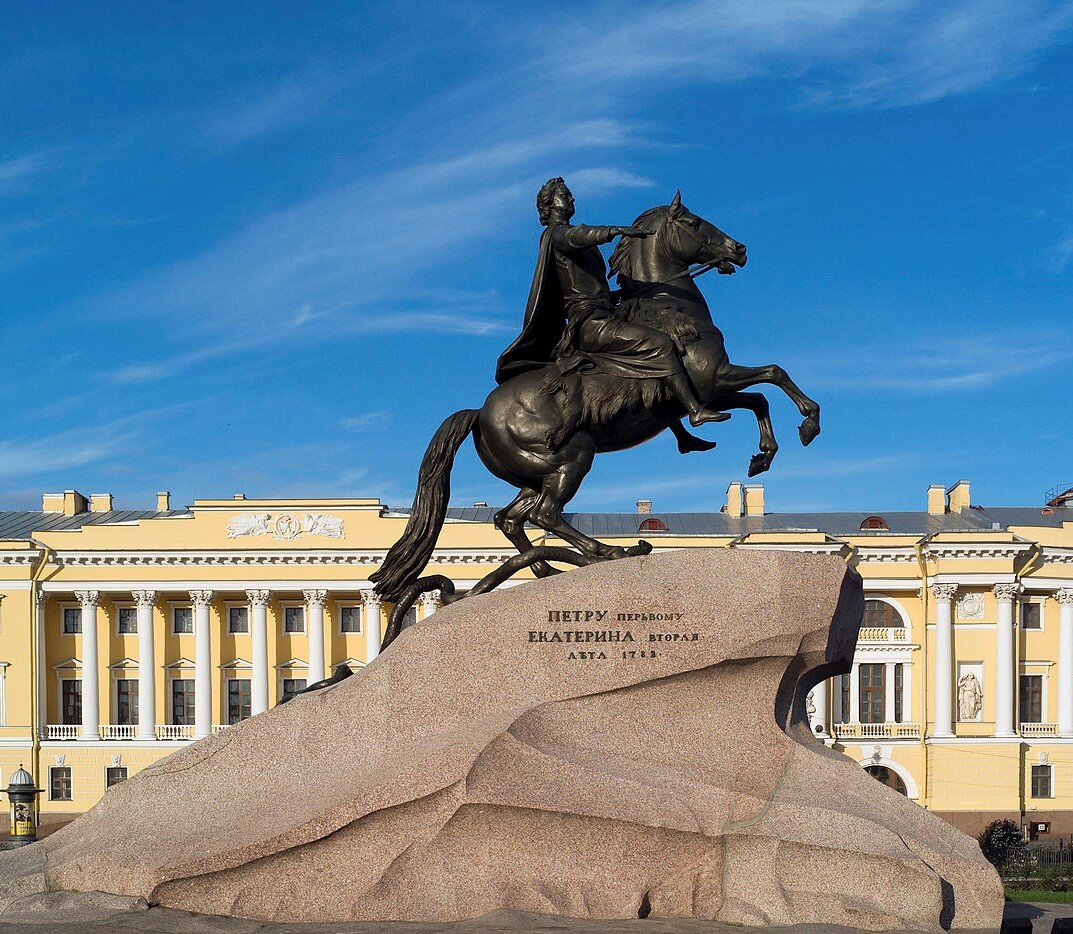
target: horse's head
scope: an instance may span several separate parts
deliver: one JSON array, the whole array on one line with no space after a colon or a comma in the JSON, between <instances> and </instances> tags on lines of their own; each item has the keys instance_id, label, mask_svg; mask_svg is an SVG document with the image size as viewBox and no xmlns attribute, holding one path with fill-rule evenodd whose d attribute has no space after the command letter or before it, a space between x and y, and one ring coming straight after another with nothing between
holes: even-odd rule
<instances>
[{"instance_id":1,"label":"horse's head","mask_svg":"<svg viewBox=\"0 0 1073 934\"><path fill-rule=\"evenodd\" d=\"M611 256L611 269L623 279L644 282L670 281L694 263L710 265L723 274L733 273L736 267L743 267L747 261L746 247L723 232L713 224L689 211L682 203L680 193L676 193L671 203L653 208L638 217L633 226L653 232L653 236L642 238L622 238Z\"/></svg>"},{"instance_id":2,"label":"horse's head","mask_svg":"<svg viewBox=\"0 0 1073 934\"><path fill-rule=\"evenodd\" d=\"M682 203L680 192L676 192L675 196L668 208L662 234L665 250L687 265L698 262L713 266L722 274L732 274L736 267L744 267L747 261L745 245L733 239L713 224L689 211Z\"/></svg>"}]
</instances>

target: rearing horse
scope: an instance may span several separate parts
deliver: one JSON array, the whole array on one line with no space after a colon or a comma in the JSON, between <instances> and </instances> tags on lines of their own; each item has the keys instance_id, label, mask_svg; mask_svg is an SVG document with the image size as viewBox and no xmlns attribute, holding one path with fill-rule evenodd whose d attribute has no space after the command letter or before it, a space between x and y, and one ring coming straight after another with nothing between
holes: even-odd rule
<instances>
[{"instance_id":1,"label":"rearing horse","mask_svg":"<svg viewBox=\"0 0 1073 934\"><path fill-rule=\"evenodd\" d=\"M655 437L687 414L657 379L626 379L603 372L597 366L565 375L553 364L542 365L509 379L490 393L481 409L461 410L446 418L431 440L420 467L416 498L405 530L371 578L382 597L393 602L416 580L428 562L445 519L455 453L472 433L478 455L492 474L520 489L513 502L495 514L494 523L521 553L533 547L524 528L527 522L563 539L591 559L626 557L628 549L601 542L576 530L561 515L589 471L596 454L626 449ZM641 215L633 225L654 232L650 237L620 241L610 260L622 288L622 311L628 318L663 330L675 340L700 401L717 409L747 408L756 414L760 430L760 452L751 458L750 476L767 469L777 449L764 395L741 390L759 383L773 383L788 395L805 418L799 430L802 443L808 445L819 432L819 405L804 394L780 366L744 367L729 363L721 331L714 325L706 301L688 272L698 262L726 274L746 264L746 248L709 222L687 211L677 193L671 204L655 207ZM546 563L532 565L538 577L554 572Z\"/></svg>"}]
</instances>

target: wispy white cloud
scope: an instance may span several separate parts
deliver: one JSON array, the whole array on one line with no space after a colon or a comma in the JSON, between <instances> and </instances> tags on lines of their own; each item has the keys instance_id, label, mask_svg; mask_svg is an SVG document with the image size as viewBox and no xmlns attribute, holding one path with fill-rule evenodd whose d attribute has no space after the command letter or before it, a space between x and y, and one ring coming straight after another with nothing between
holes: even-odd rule
<instances>
[{"instance_id":1,"label":"wispy white cloud","mask_svg":"<svg viewBox=\"0 0 1073 934\"><path fill-rule=\"evenodd\" d=\"M80 467L105 461L116 456L137 437L137 431L129 419L91 428L71 429L25 440L9 439L0 441L0 480L4 481L23 476L41 477L51 472Z\"/></svg>"},{"instance_id":2,"label":"wispy white cloud","mask_svg":"<svg viewBox=\"0 0 1073 934\"><path fill-rule=\"evenodd\" d=\"M828 390L869 389L913 393L984 390L1003 382L1050 369L1073 359L1073 350L1065 346L1059 334L1020 334L1015 335L945 340L938 344L913 341L899 346L854 346L824 357L804 357L794 364L795 368L810 371L809 386Z\"/></svg>"},{"instance_id":3,"label":"wispy white cloud","mask_svg":"<svg viewBox=\"0 0 1073 934\"><path fill-rule=\"evenodd\" d=\"M391 413L379 410L352 417L347 417L340 420L339 425L347 431L359 432L381 427L387 424L392 418Z\"/></svg>"},{"instance_id":4,"label":"wispy white cloud","mask_svg":"<svg viewBox=\"0 0 1073 934\"><path fill-rule=\"evenodd\" d=\"M29 181L34 177L59 166L59 149L52 148L39 150L10 157L0 162L0 196L11 196L22 194L27 188Z\"/></svg>"}]
</instances>

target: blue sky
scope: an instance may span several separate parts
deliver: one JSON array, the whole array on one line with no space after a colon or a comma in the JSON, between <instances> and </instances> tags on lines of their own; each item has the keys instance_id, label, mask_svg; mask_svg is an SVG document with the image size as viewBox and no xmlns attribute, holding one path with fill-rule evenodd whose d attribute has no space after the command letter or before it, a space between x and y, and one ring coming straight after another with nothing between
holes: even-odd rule
<instances>
[{"instance_id":1,"label":"blue sky","mask_svg":"<svg viewBox=\"0 0 1073 934\"><path fill-rule=\"evenodd\" d=\"M210 496L367 495L408 503L425 443L447 413L479 405L491 387L495 359L518 330L539 234L532 198L547 176L567 176L583 223L623 223L682 188L685 204L749 246L750 264L736 276L701 280L735 363L780 362L824 407L824 434L807 450L796 444L797 410L770 389L781 450L765 480L769 509L922 509L927 485L971 478L975 502L1032 505L1055 483L1073 484L1073 339L1073 3L786 0L693 3L444 4L252 3L23 4L0 7L0 286L0 508L36 507L41 490L113 491L122 506L150 507L155 490L170 489L179 503ZM659 511L717 509L755 450L755 422L742 413L703 432L721 442L715 453L679 457L669 436L599 460L573 508L620 511L649 496ZM485 472L468 445L456 465L453 502L502 502L511 492Z\"/></svg>"}]
</instances>

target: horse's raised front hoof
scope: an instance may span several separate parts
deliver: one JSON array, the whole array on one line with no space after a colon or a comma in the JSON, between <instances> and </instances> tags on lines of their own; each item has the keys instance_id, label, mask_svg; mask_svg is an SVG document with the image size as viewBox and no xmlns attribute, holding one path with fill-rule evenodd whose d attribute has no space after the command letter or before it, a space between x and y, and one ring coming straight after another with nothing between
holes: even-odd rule
<instances>
[{"instance_id":1,"label":"horse's raised front hoof","mask_svg":"<svg viewBox=\"0 0 1073 934\"><path fill-rule=\"evenodd\" d=\"M752 477L769 470L776 452L762 452L752 456L748 470L748 476Z\"/></svg>"},{"instance_id":2,"label":"horse's raised front hoof","mask_svg":"<svg viewBox=\"0 0 1073 934\"><path fill-rule=\"evenodd\" d=\"M652 544L644 540L639 540L637 546L631 546L625 549L628 556L640 556L650 554L653 548Z\"/></svg>"},{"instance_id":3,"label":"horse's raised front hoof","mask_svg":"<svg viewBox=\"0 0 1073 934\"><path fill-rule=\"evenodd\" d=\"M817 413L806 417L799 427L799 435L803 446L807 446L820 434L819 414Z\"/></svg>"}]
</instances>

